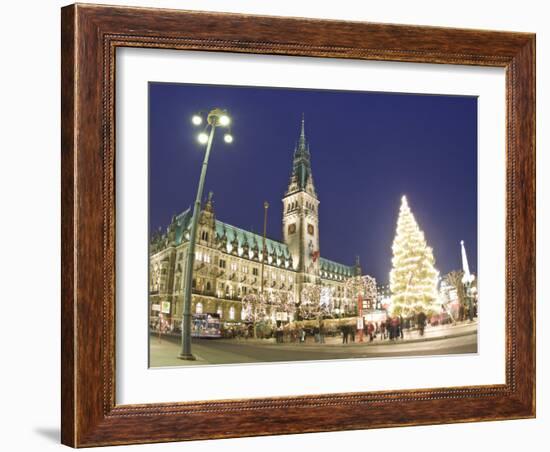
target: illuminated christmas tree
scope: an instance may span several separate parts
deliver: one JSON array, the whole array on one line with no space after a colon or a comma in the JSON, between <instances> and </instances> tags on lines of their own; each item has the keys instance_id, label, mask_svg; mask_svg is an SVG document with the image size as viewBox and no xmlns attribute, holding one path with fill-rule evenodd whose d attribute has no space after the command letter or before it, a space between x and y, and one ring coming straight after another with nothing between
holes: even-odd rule
<instances>
[{"instance_id":1,"label":"illuminated christmas tree","mask_svg":"<svg viewBox=\"0 0 550 452\"><path fill-rule=\"evenodd\" d=\"M426 313L431 310L437 297L438 272L435 268L432 248L428 247L423 233L420 229L408 205L406 197L403 195L397 225L396 234L392 247L393 255L392 264L393 268L390 273L390 287L392 294L392 310L394 314L407 316L422 311Z\"/></svg>"}]
</instances>

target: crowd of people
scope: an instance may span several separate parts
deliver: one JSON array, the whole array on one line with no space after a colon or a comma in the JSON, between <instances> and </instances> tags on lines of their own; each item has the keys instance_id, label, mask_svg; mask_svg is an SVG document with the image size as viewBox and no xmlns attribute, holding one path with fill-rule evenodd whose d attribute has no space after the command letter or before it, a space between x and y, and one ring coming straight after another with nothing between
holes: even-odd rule
<instances>
[{"instance_id":1,"label":"crowd of people","mask_svg":"<svg viewBox=\"0 0 550 452\"><path fill-rule=\"evenodd\" d=\"M262 324L256 325L255 333L253 324L243 324L222 329L222 337L226 338L247 339L254 337L260 339L275 339L275 343L301 343L312 342L321 344L325 343L327 337L341 336L343 344L356 342L356 338L360 333L367 341L382 340L394 341L404 339L406 330L416 329L422 337L427 323L427 316L422 312L414 316L405 318L401 316L388 316L385 320L364 322L362 332L358 329L355 320L346 323L321 320L317 322L305 324L299 322L287 324L279 322L273 326Z\"/></svg>"},{"instance_id":2,"label":"crowd of people","mask_svg":"<svg viewBox=\"0 0 550 452\"><path fill-rule=\"evenodd\" d=\"M372 342L376 339L393 341L401 339L404 339L404 331L414 327L418 330L420 335L423 336L427 320L426 316L422 311L414 317L410 317L405 319L401 316L388 317L384 320L377 322L368 321L364 323L362 332L364 337ZM360 332L355 325L349 324L341 326L342 340L343 345L350 342L355 342L356 331Z\"/></svg>"},{"instance_id":3,"label":"crowd of people","mask_svg":"<svg viewBox=\"0 0 550 452\"><path fill-rule=\"evenodd\" d=\"M249 322L225 324L221 323L218 337L229 339L271 339L278 343L316 343L321 344L326 343L326 337L334 338L330 341L334 344L335 338L340 337L342 344L355 343L358 335L362 335L362 340L370 342L375 341L396 341L404 339L407 331L415 329L420 336L424 335L425 328L428 323L435 325L446 322L437 321L435 324L433 318L429 320L425 313L421 312L413 316L405 317L397 315L387 317L378 321L363 321L362 330L358 328L356 317L347 320L337 319L301 321L288 323L280 322L273 324L269 322L259 322L255 325ZM179 323L176 323L177 327L171 329L166 321L160 315L158 319L151 319L150 330L160 336L167 334L180 334Z\"/></svg>"}]
</instances>

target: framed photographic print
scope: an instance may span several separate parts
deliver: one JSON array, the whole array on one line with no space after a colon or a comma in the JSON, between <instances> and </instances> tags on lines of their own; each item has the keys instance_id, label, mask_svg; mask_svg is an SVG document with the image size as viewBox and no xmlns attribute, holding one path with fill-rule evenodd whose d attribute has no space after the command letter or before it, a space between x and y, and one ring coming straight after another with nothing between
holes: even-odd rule
<instances>
[{"instance_id":1,"label":"framed photographic print","mask_svg":"<svg viewBox=\"0 0 550 452\"><path fill-rule=\"evenodd\" d=\"M62 8L62 443L76 447L522 418L535 416L535 38L533 34L85 5Z\"/></svg>"}]
</instances>

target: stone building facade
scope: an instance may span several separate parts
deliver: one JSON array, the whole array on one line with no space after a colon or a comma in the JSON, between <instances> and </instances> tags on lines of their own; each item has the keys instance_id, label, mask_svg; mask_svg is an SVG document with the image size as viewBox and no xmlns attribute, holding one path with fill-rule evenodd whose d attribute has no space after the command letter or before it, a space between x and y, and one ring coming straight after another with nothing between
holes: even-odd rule
<instances>
[{"instance_id":1,"label":"stone building facade","mask_svg":"<svg viewBox=\"0 0 550 452\"><path fill-rule=\"evenodd\" d=\"M361 274L360 265L349 266L323 258L320 254L319 227L319 200L316 192L311 169L311 156L302 118L300 135L294 151L292 171L288 187L283 196L282 241L267 238L265 243L266 257L263 258L264 243L261 235L231 225L216 218L212 193L208 196L199 218L193 276L192 313L219 313L223 322L242 322L244 318L242 299L249 293L260 293L263 263L264 293L274 300L283 292L299 302L303 287L311 284L329 287L333 305L339 308L346 304L345 282L349 277ZM166 319L176 322L181 320L183 312L183 284L192 213L190 208L182 213L173 217L165 232L158 231L152 235L150 243L149 288L150 315L155 318L161 310Z\"/></svg>"}]
</instances>

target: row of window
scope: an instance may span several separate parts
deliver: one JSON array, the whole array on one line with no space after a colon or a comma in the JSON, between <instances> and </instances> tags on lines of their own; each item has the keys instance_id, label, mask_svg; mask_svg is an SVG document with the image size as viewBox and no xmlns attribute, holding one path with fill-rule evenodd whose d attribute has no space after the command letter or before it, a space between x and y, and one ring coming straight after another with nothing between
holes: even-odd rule
<instances>
[{"instance_id":1,"label":"row of window","mask_svg":"<svg viewBox=\"0 0 550 452\"><path fill-rule=\"evenodd\" d=\"M195 260L198 261L208 263L212 263L212 256L208 253L204 251L195 251ZM277 265L282 265L280 264L285 263L285 267L289 267L289 261L284 261L277 257ZM219 267L225 269L226 267L226 259L219 259ZM274 261L273 256L269 255L267 258L267 263L271 265ZM177 261L183 260L184 252L179 252L177 257ZM233 263L231 267L232 272L237 270L237 264ZM243 256L243 249L239 247L239 256ZM262 258L262 254L260 251L258 258L261 262ZM252 252L250 252L248 257L252 258ZM245 273L248 273L248 270L243 268ZM166 274L166 268L162 271ZM227 250L230 252L230 249Z\"/></svg>"},{"instance_id":2,"label":"row of window","mask_svg":"<svg viewBox=\"0 0 550 452\"><path fill-rule=\"evenodd\" d=\"M229 309L228 314L228 320L232 321L236 320L236 311L235 307L231 306ZM198 314L202 314L204 311L204 307L202 303L198 302L195 306L195 313ZM248 317L248 313L245 309L241 309L240 318L240 320L244 320ZM217 312L222 320L223 318L223 310L221 306L217 308Z\"/></svg>"},{"instance_id":3,"label":"row of window","mask_svg":"<svg viewBox=\"0 0 550 452\"><path fill-rule=\"evenodd\" d=\"M273 271L266 271L266 276L276 280L277 277L277 273ZM227 269L227 263L225 259L219 259L219 267L223 269ZM243 265L241 268L241 272L245 274L249 274L250 267ZM259 276L259 267L252 267L252 276ZM233 262L230 266L231 271L237 271L238 265ZM284 274L280 274L279 277L282 282L284 282L286 278ZM287 281L292 282L293 278L290 274Z\"/></svg>"},{"instance_id":4,"label":"row of window","mask_svg":"<svg viewBox=\"0 0 550 452\"><path fill-rule=\"evenodd\" d=\"M266 270L264 277L273 280L279 278L281 282L285 282L287 279L289 283L292 283L293 279L292 275L284 276L286 275L282 273L278 275L276 272ZM159 282L158 272L151 272L151 285L157 286ZM210 261L210 255L198 252L197 255L202 261L209 263ZM226 270L227 262L223 259L219 259L219 267ZM252 275L256 277L259 276L259 267L252 267ZM246 266L242 266L241 271L245 274L249 274L250 267ZM231 263L230 267L232 271L237 271L238 267L236 263ZM180 277L178 276L175 281L176 281L176 287L180 287ZM181 271L181 266L177 268Z\"/></svg>"},{"instance_id":5,"label":"row of window","mask_svg":"<svg viewBox=\"0 0 550 452\"><path fill-rule=\"evenodd\" d=\"M195 306L195 313L198 314L202 314L204 310L204 307L202 303L198 302ZM235 308L232 305L229 310L229 320L235 320L235 316L236 312ZM223 318L223 311L221 307L218 307L217 312L220 316L220 318ZM246 311L242 310L241 314L241 318L245 318L246 316Z\"/></svg>"},{"instance_id":6,"label":"row of window","mask_svg":"<svg viewBox=\"0 0 550 452\"><path fill-rule=\"evenodd\" d=\"M338 280L344 280L344 278L342 275L338 275L333 273L329 273L329 272L324 271L320 273L323 277L330 278Z\"/></svg>"},{"instance_id":7,"label":"row of window","mask_svg":"<svg viewBox=\"0 0 550 452\"><path fill-rule=\"evenodd\" d=\"M244 296L248 293L258 293L258 288L249 288L244 285L238 285L235 291L233 284L229 283L225 283L221 282L217 285L218 289L217 293L218 297L232 297L235 295L238 297ZM203 282L200 277L192 280L192 285L193 289L197 289L200 291L204 290L207 293L212 293L213 289L213 284L209 281ZM177 288L179 289L180 278L179 277L176 281ZM287 288L288 290L292 290L292 283Z\"/></svg>"},{"instance_id":8,"label":"row of window","mask_svg":"<svg viewBox=\"0 0 550 452\"><path fill-rule=\"evenodd\" d=\"M198 261L208 263L212 262L211 261L211 255L208 253L200 251L196 251L198 252L195 252L195 260Z\"/></svg>"},{"instance_id":9,"label":"row of window","mask_svg":"<svg viewBox=\"0 0 550 452\"><path fill-rule=\"evenodd\" d=\"M294 201L294 202L289 203L287 207L287 212L294 210L298 208L298 201ZM315 212L315 206L313 203L306 201L305 203L305 207L310 210L314 212Z\"/></svg>"}]
</instances>

